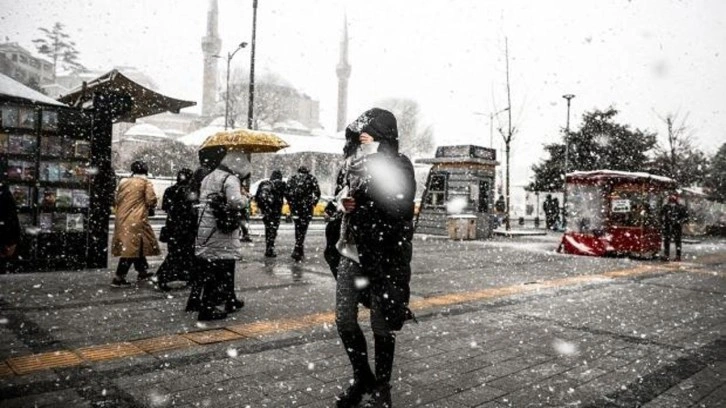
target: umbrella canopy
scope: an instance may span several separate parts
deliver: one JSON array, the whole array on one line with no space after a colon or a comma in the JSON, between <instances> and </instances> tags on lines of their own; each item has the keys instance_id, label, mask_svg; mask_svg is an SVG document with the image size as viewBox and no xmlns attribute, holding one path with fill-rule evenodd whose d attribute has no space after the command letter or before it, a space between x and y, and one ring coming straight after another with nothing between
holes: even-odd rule
<instances>
[{"instance_id":1,"label":"umbrella canopy","mask_svg":"<svg viewBox=\"0 0 726 408\"><path fill-rule=\"evenodd\" d=\"M289 147L288 143L276 135L272 133L243 129L230 130L219 132L207 138L200 148L200 150L204 150L216 147L223 147L228 150L233 149L243 150L247 153L271 153Z\"/></svg>"}]
</instances>

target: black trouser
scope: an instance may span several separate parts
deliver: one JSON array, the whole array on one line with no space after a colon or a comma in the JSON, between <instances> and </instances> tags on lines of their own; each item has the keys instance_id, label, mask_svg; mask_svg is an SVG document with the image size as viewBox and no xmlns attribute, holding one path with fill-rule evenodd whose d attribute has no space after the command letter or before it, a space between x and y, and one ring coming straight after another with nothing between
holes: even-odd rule
<instances>
[{"instance_id":1,"label":"black trouser","mask_svg":"<svg viewBox=\"0 0 726 408\"><path fill-rule=\"evenodd\" d=\"M364 276L360 265L347 258L342 257L339 264L336 289L336 322L337 330L352 366L355 381L368 382L375 378L379 383L386 384L390 381L395 352L395 334L389 329L383 309L383 297L369 293L375 285L363 289L359 288L358 283ZM375 377L371 371L368 361L367 342L358 322L358 303L369 303L371 327L374 333L375 356Z\"/></svg>"},{"instance_id":2,"label":"black trouser","mask_svg":"<svg viewBox=\"0 0 726 408\"><path fill-rule=\"evenodd\" d=\"M307 214L303 215L295 216L293 218L295 230L295 247L294 251L302 255L304 252L304 243L309 224L312 219L312 214Z\"/></svg>"},{"instance_id":3,"label":"black trouser","mask_svg":"<svg viewBox=\"0 0 726 408\"><path fill-rule=\"evenodd\" d=\"M265 228L265 234L266 252L273 252L275 247L275 243L280 222L281 214L276 214L263 215L263 221Z\"/></svg>"},{"instance_id":4,"label":"black trouser","mask_svg":"<svg viewBox=\"0 0 726 408\"><path fill-rule=\"evenodd\" d=\"M116 277L119 279L125 279L129 271L132 264L140 277L147 275L148 271L148 263L144 255L143 256L131 258L127 257L120 257L116 272Z\"/></svg>"},{"instance_id":5,"label":"black trouser","mask_svg":"<svg viewBox=\"0 0 726 408\"><path fill-rule=\"evenodd\" d=\"M222 303L235 299L234 288L234 277L236 260L232 259L210 259L198 258L195 273L197 277L194 282L190 299L193 294L199 293L200 303L202 310L206 309L210 310Z\"/></svg>"},{"instance_id":6,"label":"black trouser","mask_svg":"<svg viewBox=\"0 0 726 408\"><path fill-rule=\"evenodd\" d=\"M664 235L664 254L667 259L670 255L670 243L672 237L675 244L676 254L676 259L679 260L681 259L682 251L682 228L673 228L666 231Z\"/></svg>"}]
</instances>

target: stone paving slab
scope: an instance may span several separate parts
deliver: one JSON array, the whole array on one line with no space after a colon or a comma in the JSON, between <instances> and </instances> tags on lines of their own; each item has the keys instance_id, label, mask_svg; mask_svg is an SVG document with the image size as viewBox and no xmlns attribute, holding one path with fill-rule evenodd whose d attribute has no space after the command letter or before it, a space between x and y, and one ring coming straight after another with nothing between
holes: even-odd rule
<instances>
[{"instance_id":1,"label":"stone paving slab","mask_svg":"<svg viewBox=\"0 0 726 408\"><path fill-rule=\"evenodd\" d=\"M726 383L724 280L720 275L668 267L657 273L565 288L552 288L436 308L420 313L420 324L409 324L400 332L393 377L394 407L515 407L538 406L620 407L641 406L723 406ZM345 388L352 373L333 325L305 326L257 337L170 350L18 376L0 378L0 404L137 407L246 407L334 407L334 396ZM199 325L190 314L182 313L184 290L174 291L169 296L142 288L112 292L106 287L109 271L86 275L68 273L1 277L2 313L10 318L0 326L0 338L19 345L1 348L5 352L38 352L49 348L103 345L106 338L132 342L136 339L254 322L267 317L308 315L332 310L333 281L316 252L298 273L285 262L272 265L252 259L246 269L239 270L238 287L249 305L228 321ZM631 260L561 256L545 250L552 242L538 238L518 249L496 242L435 244L462 262L459 267L445 269L445 262L438 262L431 246L418 249L414 290L419 298L436 294L596 274L642 266ZM61 287L69 279L79 283L70 293ZM72 316L78 312L87 322L78 325ZM724 247L705 247L704 257ZM90 341L83 336L86 329L94 331ZM319 248L319 237L311 241Z\"/></svg>"}]
</instances>

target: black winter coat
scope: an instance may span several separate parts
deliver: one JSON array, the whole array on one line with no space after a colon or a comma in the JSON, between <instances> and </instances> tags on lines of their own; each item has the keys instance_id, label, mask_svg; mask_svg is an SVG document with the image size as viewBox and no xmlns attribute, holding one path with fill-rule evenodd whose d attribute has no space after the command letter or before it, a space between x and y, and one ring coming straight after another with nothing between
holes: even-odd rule
<instances>
[{"instance_id":1,"label":"black winter coat","mask_svg":"<svg viewBox=\"0 0 726 408\"><path fill-rule=\"evenodd\" d=\"M0 253L8 246L17 245L20 240L21 231L17 213L17 206L15 201L8 186L4 184L0 183Z\"/></svg>"},{"instance_id":2,"label":"black winter coat","mask_svg":"<svg viewBox=\"0 0 726 408\"><path fill-rule=\"evenodd\" d=\"M297 216L312 216L314 206L317 204L321 194L317 179L311 174L306 172L298 172L288 180L285 196L289 204L292 215Z\"/></svg>"},{"instance_id":3,"label":"black winter coat","mask_svg":"<svg viewBox=\"0 0 726 408\"><path fill-rule=\"evenodd\" d=\"M675 204L667 204L663 206L661 214L663 229L663 234L670 235L676 231L680 231L683 225L686 221L688 217L686 207L677 203Z\"/></svg>"},{"instance_id":4,"label":"black winter coat","mask_svg":"<svg viewBox=\"0 0 726 408\"><path fill-rule=\"evenodd\" d=\"M280 216L282 212L282 208L284 203L284 199L287 188L286 183L282 180L267 180L260 183L255 196L255 200L260 211L267 216Z\"/></svg>"},{"instance_id":5,"label":"black winter coat","mask_svg":"<svg viewBox=\"0 0 726 408\"><path fill-rule=\"evenodd\" d=\"M362 131L368 134L379 144L377 152L355 160L355 166L348 167L348 174L342 174L343 185L353 187L351 194L355 200L356 208L350 215L348 229L352 231L363 271L370 280L370 296L383 306L383 312L390 330L400 330L405 321L413 317L409 308L412 250L414 203L416 184L413 166L409 158L398 152L398 139L396 119L390 112L375 108L366 112L347 127L346 132L347 141L344 152L348 158L354 157ZM352 163L353 159L349 159L348 164Z\"/></svg>"},{"instance_id":6,"label":"black winter coat","mask_svg":"<svg viewBox=\"0 0 726 408\"><path fill-rule=\"evenodd\" d=\"M197 213L194 207L195 199L195 194L193 194L191 184L186 184L177 183L166 189L164 193L162 201L162 209L167 213L166 226L172 240L176 241L193 242L196 236L196 222Z\"/></svg>"}]
</instances>

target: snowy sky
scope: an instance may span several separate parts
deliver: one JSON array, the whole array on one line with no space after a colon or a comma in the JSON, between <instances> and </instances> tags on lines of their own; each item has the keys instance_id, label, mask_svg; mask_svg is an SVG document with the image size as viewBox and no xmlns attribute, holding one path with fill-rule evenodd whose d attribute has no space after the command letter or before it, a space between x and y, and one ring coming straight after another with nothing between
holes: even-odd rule
<instances>
[{"instance_id":1,"label":"snowy sky","mask_svg":"<svg viewBox=\"0 0 726 408\"><path fill-rule=\"evenodd\" d=\"M513 123L519 130L513 144L513 184L524 183L530 167L542 157L542 144L559 138L566 119L565 92L577 95L572 102L572 127L576 127L584 110L614 105L621 110L619 120L664 134L664 126L658 117L673 111L688 115L697 145L712 154L726 139L726 0L606 0L596 1L380 0L259 0L258 23L257 72L274 71L320 102L322 124L332 133L335 125L337 89L335 69L344 13L348 14L352 71L349 87L349 119L386 97L409 97L421 103L425 122L434 125L437 144L471 143L489 146L489 113L506 107L504 36L509 38ZM15 41L33 51L31 40L38 36L38 27L50 27L56 20L64 23L81 51L81 61L90 68L103 70L120 65L134 66L151 76L165 94L185 99L201 101L202 54L200 41L206 26L207 0L0 0L0 39ZM251 0L218 0L223 53L251 37ZM232 67L247 70L250 56L245 49L236 55ZM501 114L494 126L506 126L507 114ZM495 134L495 148L502 138Z\"/></svg>"}]
</instances>

